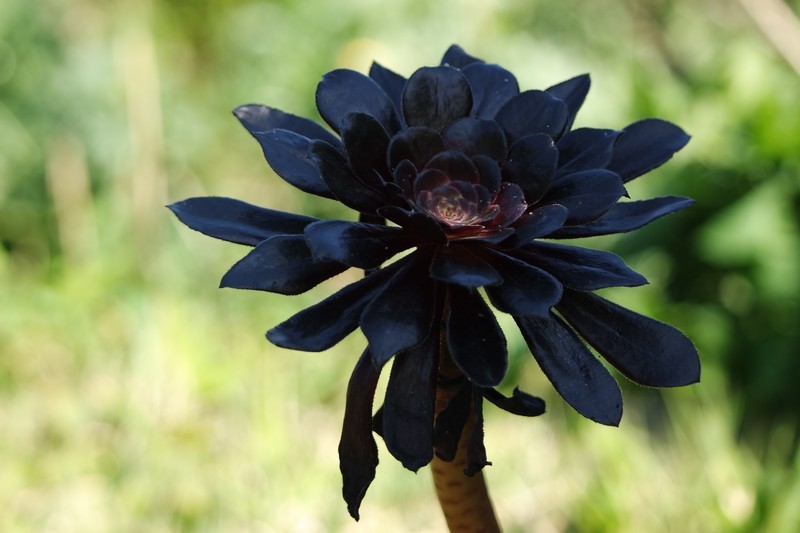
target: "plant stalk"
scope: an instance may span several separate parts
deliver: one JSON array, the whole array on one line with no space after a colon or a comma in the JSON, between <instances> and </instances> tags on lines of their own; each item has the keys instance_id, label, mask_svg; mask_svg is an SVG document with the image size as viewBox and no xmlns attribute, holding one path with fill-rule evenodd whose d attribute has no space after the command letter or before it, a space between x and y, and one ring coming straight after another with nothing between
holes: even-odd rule
<instances>
[{"instance_id":1,"label":"plant stalk","mask_svg":"<svg viewBox=\"0 0 800 533\"><path fill-rule=\"evenodd\" d=\"M431 470L436 492L450 532L473 533L493 533L501 531L489 496L483 472L479 471L472 476L465 475L464 471L467 466L467 448L468 438L475 424L475 413L471 412L460 438L454 461L444 461L435 455L431 463ZM439 383L437 387L435 412L436 416L446 407L458 390L458 386L452 384L458 383L462 374L452 360L446 346L440 348Z\"/></svg>"}]
</instances>

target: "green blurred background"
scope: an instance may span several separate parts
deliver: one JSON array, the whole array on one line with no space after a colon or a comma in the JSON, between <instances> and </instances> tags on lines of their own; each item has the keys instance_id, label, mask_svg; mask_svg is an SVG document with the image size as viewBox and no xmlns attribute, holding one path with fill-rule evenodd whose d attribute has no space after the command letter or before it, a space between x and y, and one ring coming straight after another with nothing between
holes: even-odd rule
<instances>
[{"instance_id":1,"label":"green blurred background","mask_svg":"<svg viewBox=\"0 0 800 533\"><path fill-rule=\"evenodd\" d=\"M223 272L247 250L206 238L178 224L163 205L194 195L226 195L270 207L329 217L353 217L334 203L299 194L271 173L256 144L229 113L237 105L255 101L314 118L313 92L320 75L339 66L365 71L372 59L408 76L417 66L435 64L451 42L517 73L522 88L541 88L588 71L594 84L576 126L620 128L640 118L659 116L683 126L694 138L668 165L630 184L633 199L676 193L697 198L696 206L628 236L595 240L593 245L618 252L652 282L644 288L607 291L613 300L678 326L696 341L704 364L702 383L682 390L656 391L623 383L627 409L620 428L599 427L570 411L543 378L510 321L504 320L513 360L507 386L517 383L548 400L547 415L523 420L487 407L488 478L500 518L509 532L800 531L800 462L797 451L800 416L800 75L800 3L769 0L528 1L492 0L301 2L90 0L3 0L0 4L0 514L0 531L300 531L443 531L428 472L405 472L381 446L381 464L356 525L342 504L336 451L347 378L364 341L358 333L325 354L305 354L276 349L262 337L267 328L359 276L348 272L297 298L215 288Z\"/></svg>"}]
</instances>

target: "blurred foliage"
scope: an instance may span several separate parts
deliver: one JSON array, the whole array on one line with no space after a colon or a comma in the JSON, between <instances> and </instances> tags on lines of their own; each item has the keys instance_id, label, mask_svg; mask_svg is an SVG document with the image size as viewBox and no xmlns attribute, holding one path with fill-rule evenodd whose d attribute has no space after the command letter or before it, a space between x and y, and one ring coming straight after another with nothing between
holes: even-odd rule
<instances>
[{"instance_id":1,"label":"blurred foliage","mask_svg":"<svg viewBox=\"0 0 800 533\"><path fill-rule=\"evenodd\" d=\"M350 217L333 203L299 194L268 171L257 146L228 113L239 104L255 101L314 117L313 90L321 74L338 66L366 70L372 58L406 75L421 64L434 64L453 41L477 56L501 63L517 74L523 88L540 88L582 72L592 72L594 86L576 124L618 128L649 115L674 121L693 135L692 143L666 166L629 185L632 198L677 193L697 198L696 206L630 235L601 242L647 276L651 286L608 293L621 304L677 325L695 339L703 360L703 382L688 389L658 392L625 385L626 412L621 429L598 427L571 412L542 377L509 320L504 321L513 357L509 386L517 380L548 399L548 415L525 422L487 410L488 481L507 531L800 531L800 459L796 453L800 420L800 150L800 77L737 3L720 0L534 1L491 0L300 2L77 0L4 0L0 5L0 423L1 531L378 531L390 524L413 531L440 531L444 528L427 474L413 475L386 458L355 524L347 517L341 498L336 451L346 380L363 340L358 334L327 354L290 353L267 345L260 332L357 276L351 272L295 299L215 289L215 282L244 251L180 229L162 205L191 195L216 194L324 217Z\"/></svg>"}]
</instances>

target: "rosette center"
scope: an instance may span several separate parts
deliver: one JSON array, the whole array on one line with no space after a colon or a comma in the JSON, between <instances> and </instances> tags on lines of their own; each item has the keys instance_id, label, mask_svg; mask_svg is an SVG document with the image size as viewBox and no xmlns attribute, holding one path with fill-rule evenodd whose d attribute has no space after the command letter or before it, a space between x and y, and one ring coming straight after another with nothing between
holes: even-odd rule
<instances>
[{"instance_id":1,"label":"rosette center","mask_svg":"<svg viewBox=\"0 0 800 533\"><path fill-rule=\"evenodd\" d=\"M500 210L499 206L492 204L490 195L486 189L478 185L455 182L437 187L432 190L421 190L417 198L417 205L436 220L448 227L453 229L479 225L483 225L496 217Z\"/></svg>"}]
</instances>

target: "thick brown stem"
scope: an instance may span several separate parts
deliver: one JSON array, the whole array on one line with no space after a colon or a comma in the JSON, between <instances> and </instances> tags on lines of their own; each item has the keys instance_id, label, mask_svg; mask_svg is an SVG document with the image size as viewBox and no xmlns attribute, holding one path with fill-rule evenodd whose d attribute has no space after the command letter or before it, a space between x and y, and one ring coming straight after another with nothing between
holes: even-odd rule
<instances>
[{"instance_id":1,"label":"thick brown stem","mask_svg":"<svg viewBox=\"0 0 800 533\"><path fill-rule=\"evenodd\" d=\"M467 466L467 441L475 422L475 415L471 413L460 438L457 452L453 461L447 462L435 456L430 464L436 492L450 532L475 533L491 533L500 531L488 492L483 473L479 471L472 476L465 475L464 471ZM440 351L439 384L436 395L436 416L444 409L458 390L457 386L449 385L460 380L461 373L452 360L444 345Z\"/></svg>"}]
</instances>

